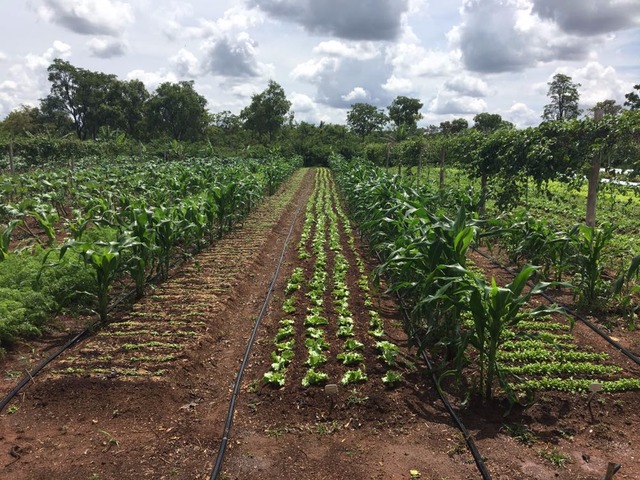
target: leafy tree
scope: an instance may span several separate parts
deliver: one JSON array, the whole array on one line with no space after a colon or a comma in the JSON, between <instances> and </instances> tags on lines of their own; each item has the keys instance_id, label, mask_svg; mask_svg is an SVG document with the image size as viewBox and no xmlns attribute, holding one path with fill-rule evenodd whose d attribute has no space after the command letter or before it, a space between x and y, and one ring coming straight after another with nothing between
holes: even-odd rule
<instances>
[{"instance_id":1,"label":"leafy tree","mask_svg":"<svg viewBox=\"0 0 640 480\"><path fill-rule=\"evenodd\" d=\"M26 105L22 105L10 112L0 124L0 131L10 137L23 136L27 134L36 134L42 127L42 118L39 108Z\"/></svg>"},{"instance_id":2,"label":"leafy tree","mask_svg":"<svg viewBox=\"0 0 640 480\"><path fill-rule=\"evenodd\" d=\"M362 140L373 132L382 130L388 119L384 112L373 105L365 103L356 103L351 105L351 109L347 114L347 123L351 131L360 136Z\"/></svg>"},{"instance_id":3,"label":"leafy tree","mask_svg":"<svg viewBox=\"0 0 640 480\"><path fill-rule=\"evenodd\" d=\"M441 132L448 135L451 134L456 134L462 132L468 128L468 121L463 118L459 118L451 121L445 121L440 123L440 128Z\"/></svg>"},{"instance_id":4,"label":"leafy tree","mask_svg":"<svg viewBox=\"0 0 640 480\"><path fill-rule=\"evenodd\" d=\"M640 110L640 84L638 84L633 87L635 91L625 94L626 101L624 102L624 106L628 106L630 110Z\"/></svg>"},{"instance_id":5,"label":"leafy tree","mask_svg":"<svg viewBox=\"0 0 640 480\"><path fill-rule=\"evenodd\" d=\"M48 79L51 83L50 93L42 103L42 110L53 117L57 114L64 113L71 116L76 133L79 139L95 138L100 127L105 124L106 112L110 106L108 95L113 85L117 80L116 76L87 70L73 66L69 62L59 59L54 59L53 63L48 67Z\"/></svg>"},{"instance_id":6,"label":"leafy tree","mask_svg":"<svg viewBox=\"0 0 640 480\"><path fill-rule=\"evenodd\" d=\"M406 97L407 96L398 96L393 101L390 106L387 107L389 113L389 117L398 128L403 127L410 131L414 131L417 127L417 121L421 119L420 109L423 107L423 103L419 99Z\"/></svg>"},{"instance_id":7,"label":"leafy tree","mask_svg":"<svg viewBox=\"0 0 640 480\"><path fill-rule=\"evenodd\" d=\"M114 82L112 90L109 96L109 104L113 113L111 117L113 122L109 125L123 131L133 138L139 139L144 136L144 126L145 106L150 97L150 95L145 86L140 80L135 79L128 81L120 81Z\"/></svg>"},{"instance_id":8,"label":"leafy tree","mask_svg":"<svg viewBox=\"0 0 640 480\"><path fill-rule=\"evenodd\" d=\"M165 135L172 139L179 141L188 140L198 140L202 138L208 121L208 114L206 108L207 100L195 91L193 81L182 81L177 83L165 82L160 85L146 103L146 120L152 132Z\"/></svg>"},{"instance_id":9,"label":"leafy tree","mask_svg":"<svg viewBox=\"0 0 640 480\"><path fill-rule=\"evenodd\" d=\"M502 119L501 115L497 114L492 114L484 112L479 114L473 117L474 124L473 128L480 131L484 133L489 133L497 130L503 128L512 128L514 127L512 123Z\"/></svg>"},{"instance_id":10,"label":"leafy tree","mask_svg":"<svg viewBox=\"0 0 640 480\"><path fill-rule=\"evenodd\" d=\"M243 120L246 129L256 132L259 136L266 135L270 144L274 140L275 136L285 123L291 104L287 98L283 89L277 82L270 80L266 89L262 92L252 96L251 104L242 110L240 116Z\"/></svg>"},{"instance_id":11,"label":"leafy tree","mask_svg":"<svg viewBox=\"0 0 640 480\"><path fill-rule=\"evenodd\" d=\"M593 116L597 110L601 110L604 115L618 115L622 110L622 106L618 105L614 99L608 99L603 101L598 102L592 107L588 110Z\"/></svg>"},{"instance_id":12,"label":"leafy tree","mask_svg":"<svg viewBox=\"0 0 640 480\"><path fill-rule=\"evenodd\" d=\"M552 81L548 82L549 88L547 95L552 102L545 106L542 118L546 121L554 121L552 120L563 121L578 118L581 112L578 106L580 96L578 90L581 84L573 82L570 76L559 73L554 76Z\"/></svg>"}]
</instances>

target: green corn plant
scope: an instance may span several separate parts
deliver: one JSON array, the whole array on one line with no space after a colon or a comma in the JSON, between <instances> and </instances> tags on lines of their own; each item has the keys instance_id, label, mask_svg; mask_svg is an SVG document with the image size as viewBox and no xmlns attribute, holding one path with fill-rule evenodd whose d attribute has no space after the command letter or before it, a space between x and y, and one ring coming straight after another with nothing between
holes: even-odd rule
<instances>
[{"instance_id":1,"label":"green corn plant","mask_svg":"<svg viewBox=\"0 0 640 480\"><path fill-rule=\"evenodd\" d=\"M224 231L232 225L233 214L235 210L236 196L236 191L238 184L235 182L230 182L223 185L215 185L210 191L211 198L216 207L216 218L218 229L218 238L222 238Z\"/></svg>"},{"instance_id":2,"label":"green corn plant","mask_svg":"<svg viewBox=\"0 0 640 480\"><path fill-rule=\"evenodd\" d=\"M10 221L6 227L2 232L0 239L0 262L4 261L8 257L9 253L10 238L12 233L15 228L22 220L15 219Z\"/></svg>"},{"instance_id":3,"label":"green corn plant","mask_svg":"<svg viewBox=\"0 0 640 480\"><path fill-rule=\"evenodd\" d=\"M136 241L136 244L132 246L132 254L129 271L135 283L136 293L136 297L140 298L144 295L144 291L147 271L153 269L153 264L154 254L157 248L155 237L155 220L153 216L153 210L149 209L133 209L132 214L134 218L133 222L127 226L127 234L131 235Z\"/></svg>"},{"instance_id":4,"label":"green corn plant","mask_svg":"<svg viewBox=\"0 0 640 480\"><path fill-rule=\"evenodd\" d=\"M613 236L614 230L612 224L606 224L601 228L596 228L583 225L579 225L574 228L570 234L572 241L576 248L577 252L573 259L579 275L578 287L579 299L580 304L589 307L594 307L599 295L604 289L604 284L602 276L604 266L602 254Z\"/></svg>"},{"instance_id":5,"label":"green corn plant","mask_svg":"<svg viewBox=\"0 0 640 480\"><path fill-rule=\"evenodd\" d=\"M76 252L82 259L85 265L93 269L96 281L96 291L95 295L97 303L96 312L102 322L107 322L109 291L115 279L123 272L126 262L124 254L139 243L134 238L124 237L112 242L98 242L92 243L70 240L61 245L59 258L62 259L69 250Z\"/></svg>"},{"instance_id":6,"label":"green corn plant","mask_svg":"<svg viewBox=\"0 0 640 480\"><path fill-rule=\"evenodd\" d=\"M620 305L627 319L628 328L631 331L635 330L636 324L635 319L640 316L640 304L636 302L639 294L640 296L640 286L637 282L640 278L640 255L636 255L632 260L627 270L619 274L614 284L613 291L614 296L618 297L620 301ZM635 298L636 304L633 304Z\"/></svg>"},{"instance_id":7,"label":"green corn plant","mask_svg":"<svg viewBox=\"0 0 640 480\"><path fill-rule=\"evenodd\" d=\"M542 292L551 284L547 283L537 283L529 291L524 292L527 282L535 273L539 267L527 265L520 272L512 282L505 287L498 286L493 278L489 286L481 276L470 273L469 284L470 288L469 301L469 308L473 321L473 329L465 340L478 351L477 363L480 371L480 380L479 389L484 398L491 399L493 393L494 383L500 372L497 360L497 356L500 345L506 340L504 333L507 328L515 326L520 320L519 312L532 296ZM556 313L563 313L563 309L542 306L530 313L534 317ZM507 382L501 382L504 388Z\"/></svg>"}]
</instances>

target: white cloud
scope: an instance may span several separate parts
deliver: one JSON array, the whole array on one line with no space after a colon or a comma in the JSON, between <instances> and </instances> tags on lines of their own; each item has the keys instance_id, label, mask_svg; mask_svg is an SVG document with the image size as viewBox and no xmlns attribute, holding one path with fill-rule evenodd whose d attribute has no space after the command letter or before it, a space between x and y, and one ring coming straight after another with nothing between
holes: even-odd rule
<instances>
[{"instance_id":1,"label":"white cloud","mask_svg":"<svg viewBox=\"0 0 640 480\"><path fill-rule=\"evenodd\" d=\"M263 70L257 59L256 43L246 32L242 32L235 36L226 36L222 38L213 40L204 44L203 49L205 53L204 67L207 72L216 75L232 77L255 77L260 76Z\"/></svg>"},{"instance_id":2,"label":"white cloud","mask_svg":"<svg viewBox=\"0 0 640 480\"><path fill-rule=\"evenodd\" d=\"M313 49L314 53L324 55L364 60L373 59L381 54L379 47L371 42L352 42L348 43L336 40L332 40L322 42Z\"/></svg>"},{"instance_id":3,"label":"white cloud","mask_svg":"<svg viewBox=\"0 0 640 480\"><path fill-rule=\"evenodd\" d=\"M340 63L338 59L326 57L323 57L318 59L311 59L303 63L298 65L292 70L291 75L294 79L301 80L312 81L321 75L332 71L336 71Z\"/></svg>"},{"instance_id":4,"label":"white cloud","mask_svg":"<svg viewBox=\"0 0 640 480\"><path fill-rule=\"evenodd\" d=\"M366 100L368 96L366 90L361 87L356 87L347 94L340 97L346 102L354 102Z\"/></svg>"},{"instance_id":5,"label":"white cloud","mask_svg":"<svg viewBox=\"0 0 640 480\"><path fill-rule=\"evenodd\" d=\"M127 80L137 79L143 82L149 91L154 91L161 83L168 82L177 82L178 79L174 73L162 70L155 72L150 72L140 69L129 71L126 76Z\"/></svg>"},{"instance_id":6,"label":"white cloud","mask_svg":"<svg viewBox=\"0 0 640 480\"><path fill-rule=\"evenodd\" d=\"M494 92L485 81L477 77L465 73L456 76L450 79L445 82L445 87L449 90L465 96L478 97L484 97L493 95Z\"/></svg>"},{"instance_id":7,"label":"white cloud","mask_svg":"<svg viewBox=\"0 0 640 480\"><path fill-rule=\"evenodd\" d=\"M540 115L526 105L526 104L519 102L515 102L509 109L505 115L504 119L513 123L518 127L525 127L538 125L541 122Z\"/></svg>"},{"instance_id":8,"label":"white cloud","mask_svg":"<svg viewBox=\"0 0 640 480\"><path fill-rule=\"evenodd\" d=\"M119 39L101 38L94 37L87 42L87 46L92 56L102 58L110 58L125 55L127 48L127 44L123 41Z\"/></svg>"},{"instance_id":9,"label":"white cloud","mask_svg":"<svg viewBox=\"0 0 640 480\"><path fill-rule=\"evenodd\" d=\"M39 9L40 16L47 21L60 25L78 34L91 35L119 35L125 28L134 23L133 9L129 3L116 0L44 0L43 4Z\"/></svg>"},{"instance_id":10,"label":"white cloud","mask_svg":"<svg viewBox=\"0 0 640 480\"><path fill-rule=\"evenodd\" d=\"M450 92L444 90L439 92L437 96L430 102L428 109L430 112L443 115L448 114L475 114L484 112L488 110L488 104L482 99L466 96L461 96L455 95Z\"/></svg>"},{"instance_id":11,"label":"white cloud","mask_svg":"<svg viewBox=\"0 0 640 480\"><path fill-rule=\"evenodd\" d=\"M413 83L410 79L404 78L400 78L393 74L387 80L382 86L382 88L391 93L396 94L408 94L414 90Z\"/></svg>"},{"instance_id":12,"label":"white cloud","mask_svg":"<svg viewBox=\"0 0 640 480\"><path fill-rule=\"evenodd\" d=\"M571 76L573 81L582 85L578 89L580 96L580 104L582 108L589 108L593 106L598 102L608 99L614 99L620 104L624 103L624 95L633 89L631 83L622 81L619 77L615 69L611 66L605 66L596 61L590 61L584 67L576 69Z\"/></svg>"},{"instance_id":13,"label":"white cloud","mask_svg":"<svg viewBox=\"0 0 640 480\"><path fill-rule=\"evenodd\" d=\"M531 13L532 7L531 0L487 0L481 1L465 0L461 11L462 23L452 28L448 35L452 48L459 50L466 69L479 72L509 72L518 71L535 66L540 62L549 62L555 60L578 60L587 58L592 45L575 35L566 34L554 23L543 20ZM603 40L594 38L594 42Z\"/></svg>"},{"instance_id":14,"label":"white cloud","mask_svg":"<svg viewBox=\"0 0 640 480\"><path fill-rule=\"evenodd\" d=\"M179 76L184 77L198 77L201 73L199 60L195 55L185 48L182 48L173 56L169 60L176 70Z\"/></svg>"}]
</instances>

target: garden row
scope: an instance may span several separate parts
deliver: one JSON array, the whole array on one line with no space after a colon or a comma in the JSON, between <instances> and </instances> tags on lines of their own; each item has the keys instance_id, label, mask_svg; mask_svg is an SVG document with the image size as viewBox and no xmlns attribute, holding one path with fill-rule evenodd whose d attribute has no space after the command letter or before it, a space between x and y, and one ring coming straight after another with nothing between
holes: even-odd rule
<instances>
[{"instance_id":1,"label":"garden row","mask_svg":"<svg viewBox=\"0 0 640 480\"><path fill-rule=\"evenodd\" d=\"M384 339L385 335L383 323L374 306L364 262L357 249L349 220L342 208L330 172L326 169L318 169L315 186L306 208L303 229L297 247L299 266L294 268L287 282L281 307L282 312L274 338L274 349L271 354L271 368L263 375L266 382L278 387L283 387L294 381L306 388L315 385L338 383L344 385L365 382L369 379L367 366L383 364L386 371L380 378L385 385L392 386L401 380L401 375L396 369L397 345ZM357 303L357 309L352 308Z\"/></svg>"},{"instance_id":2,"label":"garden row","mask_svg":"<svg viewBox=\"0 0 640 480\"><path fill-rule=\"evenodd\" d=\"M524 264L509 285L498 285L494 278L486 279L484 274L467 259L470 246L498 237L503 241L512 241L523 229L516 225L508 227L478 220L475 214L469 212L469 196L460 193L428 190L428 186L411 187L365 163L356 164L334 157L332 165L342 191L347 198L350 211L361 231L382 259L377 274L388 279L391 290L400 294L409 309L410 319L407 326L416 344L429 350L442 368L469 392L490 398L501 391L515 402L520 392L530 394L538 390L588 391L592 387L610 391L640 389L640 379L609 362L606 355L577 347L562 309L546 305L531 309L530 300L550 285L538 281L545 275L557 274L556 268L544 268ZM584 269L577 271L580 282L575 286L578 292L589 292L589 280L603 273L595 253L602 230L579 228L575 238L583 248L572 259L583 259ZM599 270L591 273L587 264L590 259ZM537 282L532 288L526 284L531 281ZM446 212L455 212L452 220ZM567 278L565 269L561 278Z\"/></svg>"},{"instance_id":3,"label":"garden row","mask_svg":"<svg viewBox=\"0 0 640 480\"><path fill-rule=\"evenodd\" d=\"M253 208L264 195L270 195L301 163L299 158L287 159L275 158L268 161L241 161L199 160L152 165L125 161L104 162L84 170L52 171L40 170L14 177L3 177L3 218L7 222L2 233L0 249L0 346L23 336L38 334L53 313L63 308L80 306L92 308L104 322L114 294L133 292L141 298L149 281L167 278L170 266L178 260L200 250L206 245L218 239Z\"/></svg>"}]
</instances>

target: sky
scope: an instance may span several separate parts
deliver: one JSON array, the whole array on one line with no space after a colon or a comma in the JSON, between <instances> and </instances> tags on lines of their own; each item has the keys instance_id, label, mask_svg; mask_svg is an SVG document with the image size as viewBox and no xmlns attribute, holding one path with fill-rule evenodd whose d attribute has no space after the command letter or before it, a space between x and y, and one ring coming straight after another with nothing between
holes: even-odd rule
<instances>
[{"instance_id":1,"label":"sky","mask_svg":"<svg viewBox=\"0 0 640 480\"><path fill-rule=\"evenodd\" d=\"M4 19L0 34L0 120L19 105L36 105L49 91L46 68L58 57L78 67L117 75L121 80L141 79L150 91L165 81L195 80L195 89L207 99L210 112L230 111L237 114L273 79L283 87L298 121L346 124L346 114L353 103L366 102L384 109L400 94L423 101L421 127L461 117L470 121L481 112L496 113L520 127L539 125L547 98L548 84L556 73L567 74L579 85L580 105L584 110L607 98L623 104L625 95L640 83L640 0L1 0L0 17Z\"/></svg>"}]
</instances>

